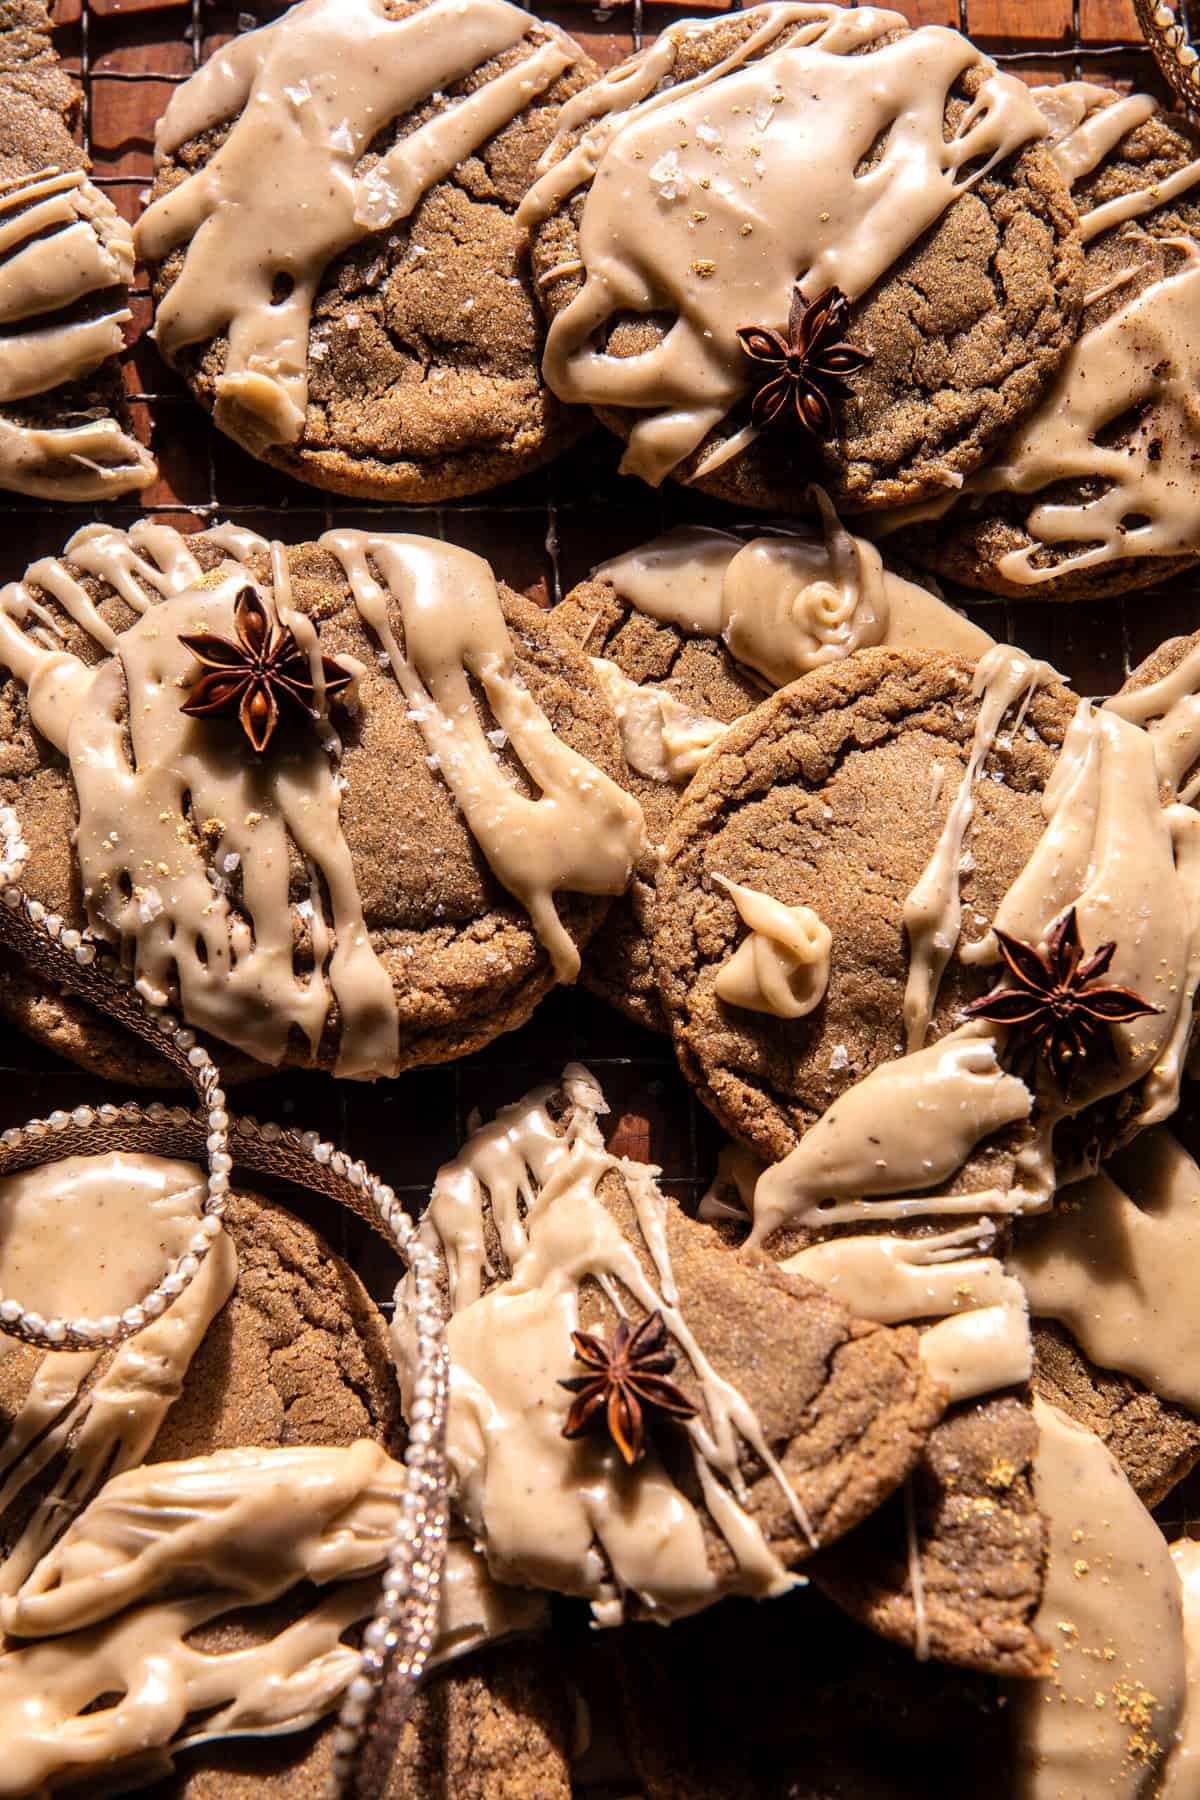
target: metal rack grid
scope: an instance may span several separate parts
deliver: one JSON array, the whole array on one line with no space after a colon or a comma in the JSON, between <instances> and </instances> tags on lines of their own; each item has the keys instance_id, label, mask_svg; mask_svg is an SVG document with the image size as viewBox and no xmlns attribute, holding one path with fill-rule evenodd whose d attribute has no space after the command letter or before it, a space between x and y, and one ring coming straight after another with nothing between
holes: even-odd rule
<instances>
[{"instance_id":1,"label":"metal rack grid","mask_svg":"<svg viewBox=\"0 0 1200 1800\"><path fill-rule=\"evenodd\" d=\"M600 432L550 468L494 493L420 510L333 499L258 464L221 436L142 335L124 357L125 382L139 431L153 442L164 477L135 504L97 509L115 524L146 514L236 519L267 533L302 542L352 515L388 518L483 551L510 584L546 605L555 602L595 561L700 512L708 523L723 509L679 490L655 494L616 475L616 449ZM578 1056L597 1071L612 1102L611 1137L620 1151L660 1163L668 1191L693 1200L710 1178L721 1133L685 1087L666 1042L623 1021L584 992L558 990L523 1029L455 1065L414 1072L366 1090L307 1073L272 1077L240 1098L263 1118L302 1119L359 1155L420 1206L437 1165L454 1151L475 1108L485 1115ZM248 12L199 0L56 0L59 48L82 84L82 136L100 185L131 221L150 180L152 128L170 93L222 40L285 9L275 0ZM1006 65L1030 79L1053 80L1103 73L1163 92L1126 0L895 0L915 22L957 24ZM989 630L1053 661L1083 692L1110 693L1160 638L1195 626L1199 583L1184 579L1148 599L1057 608L956 596ZM110 1088L0 1025L0 1127L60 1107L113 1096ZM606 66L685 13L721 10L712 0L682 7L641 0L610 8L528 2L566 27ZM18 576L32 557L55 549L97 510L53 508L5 495L0 498L0 581ZM398 1265L357 1220L316 1210L316 1218L382 1301L389 1296ZM1200 1481L1191 1500L1182 1487L1167 1505L1173 1527L1200 1515ZM141 277L130 298L138 333L150 323L150 296ZM1189 1115L1182 1128L1194 1148L1200 1139Z\"/></svg>"}]
</instances>

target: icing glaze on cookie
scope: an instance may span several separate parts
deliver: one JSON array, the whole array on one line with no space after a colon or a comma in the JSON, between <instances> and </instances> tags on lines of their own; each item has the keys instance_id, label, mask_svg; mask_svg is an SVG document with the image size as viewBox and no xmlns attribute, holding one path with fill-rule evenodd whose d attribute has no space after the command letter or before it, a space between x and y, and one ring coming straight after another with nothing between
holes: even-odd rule
<instances>
[{"instance_id":1,"label":"icing glaze on cookie","mask_svg":"<svg viewBox=\"0 0 1200 1800\"><path fill-rule=\"evenodd\" d=\"M197 1275L167 1311L125 1342L93 1381L101 1352L56 1352L42 1358L0 1449L0 1514L4 1513L76 1435L63 1467L0 1564L0 1594L15 1593L70 1518L89 1501L103 1480L141 1462L180 1391L192 1360L210 1323L232 1291L238 1265L232 1242L223 1230ZM6 1226L0 1237L0 1294L22 1294L43 1316L108 1320L142 1298L150 1276L186 1254L199 1227L204 1175L195 1165L132 1153L112 1152L90 1157L73 1157L0 1179L0 1201ZM0 1359L23 1353L15 1339L0 1339Z\"/></svg>"},{"instance_id":2,"label":"icing glaze on cookie","mask_svg":"<svg viewBox=\"0 0 1200 1800\"><path fill-rule=\"evenodd\" d=\"M1028 1381L1034 1361L1024 1289L996 1257L984 1254L993 1232L985 1223L920 1238L885 1235L835 1237L786 1258L780 1266L824 1285L855 1314L884 1324L936 1320L922 1335L919 1349L925 1366L955 1402Z\"/></svg>"},{"instance_id":3,"label":"icing glaze on cookie","mask_svg":"<svg viewBox=\"0 0 1200 1800\"><path fill-rule=\"evenodd\" d=\"M874 544L845 530L823 492L817 489L823 534L760 537L747 541L707 528L681 527L597 567L593 578L610 582L618 595L645 615L689 634L721 638L732 656L774 688L783 686L812 670L873 645L943 649L979 658L993 644L990 636L933 594L886 569Z\"/></svg>"},{"instance_id":4,"label":"icing glaze on cookie","mask_svg":"<svg viewBox=\"0 0 1200 1800\"><path fill-rule=\"evenodd\" d=\"M362 239L406 220L426 194L542 93L575 59L568 39L555 33L526 58L447 105L443 93L519 43L537 22L506 0L438 0L399 19L390 18L380 0L302 0L282 18L225 45L173 96L156 132L158 162L215 126L234 121L223 143L206 164L157 199L138 224L136 239L140 254L158 262L182 245L182 268L156 310L155 339L170 361L187 348L224 334L228 345L216 388L216 422L252 447L296 443L305 428L309 318L323 276L332 259ZM369 147L386 126L432 101L443 102L431 117L372 161Z\"/></svg>"},{"instance_id":5,"label":"icing glaze on cookie","mask_svg":"<svg viewBox=\"0 0 1200 1800\"><path fill-rule=\"evenodd\" d=\"M135 265L130 227L80 169L51 169L0 183L0 405L42 395L88 376L125 347L123 327L131 317L124 294ZM147 486L157 472L153 458L109 417L70 426L33 426L10 419L0 420L0 485L41 498L71 500L104 499ZM88 317L61 317L84 301L101 294L112 302Z\"/></svg>"},{"instance_id":6,"label":"icing glaze on cookie","mask_svg":"<svg viewBox=\"0 0 1200 1800\"><path fill-rule=\"evenodd\" d=\"M1188 237L1160 238L1183 256L1174 271L1147 281L1135 262L1087 298L1092 305L1127 287L1130 295L1082 331L1046 392L991 465L968 478L962 494L1036 497L1062 480L1100 485L1100 493L1036 501L1022 524L1030 542L997 558L996 572L1010 582L1033 587L1064 575L1133 558L1191 555L1196 546L1196 495L1192 451L1200 420L1195 398L1200 371L1200 248ZM1049 125L1048 149L1071 187L1101 167L1127 134L1159 113L1156 101L1136 93L1105 104L1113 91L1080 81L1033 91ZM1164 208L1200 184L1200 158L1160 179L1081 212L1084 243ZM885 527L936 519L953 508L959 496L949 494L896 512ZM1116 445L1104 442L1106 429L1140 409L1142 420Z\"/></svg>"},{"instance_id":7,"label":"icing glaze on cookie","mask_svg":"<svg viewBox=\"0 0 1200 1800\"><path fill-rule=\"evenodd\" d=\"M1191 1539L1182 1539L1171 1545L1171 1555L1181 1581L1187 1674L1187 1693L1183 1714L1157 1800L1191 1800L1200 1779L1200 1544Z\"/></svg>"},{"instance_id":8,"label":"icing glaze on cookie","mask_svg":"<svg viewBox=\"0 0 1200 1800\"><path fill-rule=\"evenodd\" d=\"M1173 669L1157 679L1113 696L1104 703L1106 710L1143 727L1152 739L1159 775L1169 791L1177 793L1183 802L1190 805L1200 793L1200 775L1193 767L1200 758L1200 645L1187 652Z\"/></svg>"},{"instance_id":9,"label":"icing glaze on cookie","mask_svg":"<svg viewBox=\"0 0 1200 1800\"><path fill-rule=\"evenodd\" d=\"M1025 1287L1033 1314L1062 1322L1094 1364L1136 1377L1158 1395L1200 1412L1200 1330L1192 1302L1200 1260L1200 1169L1175 1138L1161 1128L1145 1133L1111 1168L1060 1193L1053 1211L1024 1234L1007 1260Z\"/></svg>"},{"instance_id":10,"label":"icing glaze on cookie","mask_svg":"<svg viewBox=\"0 0 1200 1800\"><path fill-rule=\"evenodd\" d=\"M1034 1398L1040 1443L1034 1466L1034 1493L1051 1530L1045 1589L1034 1624L1053 1652L1053 1672L1043 1681L1019 1684L1009 1703L1018 1709L1014 1795L1020 1800L1092 1800L1101 1793L1115 1800L1139 1800L1157 1790L1157 1774L1180 1720L1186 1695L1186 1666L1180 1584L1164 1538L1105 1445L1054 1408Z\"/></svg>"},{"instance_id":11,"label":"icing glaze on cookie","mask_svg":"<svg viewBox=\"0 0 1200 1800\"><path fill-rule=\"evenodd\" d=\"M627 885L642 839L642 814L636 802L583 757L563 743L515 673L512 644L502 615L495 576L484 559L451 545L425 538L335 530L319 540L342 563L360 615L383 649L391 669L496 879L524 905L562 980L575 978L580 954L558 918L553 898L556 890L616 894ZM478 719L469 678L480 683L495 718L538 790L536 799L520 793L507 776ZM399 608L404 634L403 649L389 618L389 600Z\"/></svg>"},{"instance_id":12,"label":"icing glaze on cookie","mask_svg":"<svg viewBox=\"0 0 1200 1800\"><path fill-rule=\"evenodd\" d=\"M806 1536L812 1536L804 1510L745 1398L712 1367L680 1308L664 1226L668 1203L653 1181L654 1172L607 1152L595 1116L605 1103L586 1072L572 1066L563 1078L575 1110L563 1136L547 1108L555 1089L541 1088L479 1130L437 1178L422 1232L445 1256L451 1295L449 1456L456 1480L456 1505L487 1552L489 1567L502 1578L587 1595L600 1622L618 1622L627 1590L664 1620L696 1610L727 1590L766 1596L793 1583L745 1506L738 1447L743 1443L765 1464ZM611 1295L624 1290L649 1312L658 1311L701 1386L705 1414L687 1427L688 1450L706 1510L732 1553L735 1573L722 1579L711 1565L698 1510L652 1452L630 1474L612 1452L561 1435L568 1401L558 1382L571 1373L570 1333L578 1327L579 1285L594 1279ZM600 1183L612 1175L625 1182L652 1275L599 1196ZM484 1293L485 1198L510 1274ZM395 1339L402 1376L409 1363L403 1282L399 1291Z\"/></svg>"},{"instance_id":13,"label":"icing glaze on cookie","mask_svg":"<svg viewBox=\"0 0 1200 1800\"><path fill-rule=\"evenodd\" d=\"M718 876L713 877L730 896L750 932L718 974L714 990L725 1003L786 1018L804 1017L819 1005L829 981L831 933L817 913L807 906L788 907L761 892Z\"/></svg>"},{"instance_id":14,"label":"icing glaze on cookie","mask_svg":"<svg viewBox=\"0 0 1200 1800\"><path fill-rule=\"evenodd\" d=\"M971 480L972 492L1036 495L1063 480L1101 481L1104 490L1096 497L1038 501L1025 526L1033 542L1001 557L996 567L1007 579L1035 585L1067 572L1132 557L1186 554L1195 547L1194 445L1200 418L1195 397L1200 373L1200 246L1176 239L1185 259L1177 273L1155 280L1099 323L1086 328L1067 356L1044 401L1017 432L994 465ZM1105 428L1137 408L1150 409L1129 445L1109 446L1102 441ZM1064 558L1038 560L1045 547L1067 549Z\"/></svg>"},{"instance_id":15,"label":"icing glaze on cookie","mask_svg":"<svg viewBox=\"0 0 1200 1800\"><path fill-rule=\"evenodd\" d=\"M1074 905L1085 944L1116 941L1110 976L1162 1010L1114 1029L1117 1057L1113 1071L1097 1073L1071 1100L1042 1098L1036 1147L1023 1154L1018 1181L1009 1192L901 1200L890 1197L927 1189L951 1176L978 1142L1002 1125L1026 1117L1033 1099L1021 1081L1000 1073L994 1029L976 1020L927 1048L879 1066L837 1100L789 1156L766 1171L755 1190L753 1238L760 1243L784 1221L814 1224L943 1213L1042 1211L1054 1194L1050 1134L1057 1119L1106 1095L1141 1082L1140 1125L1155 1124L1174 1110L1200 970L1200 815L1184 805L1161 806L1153 742L1143 730L1082 700L1043 796L1047 829L997 909L994 923L1025 943L1044 943L1055 920ZM999 958L992 934L960 951L965 961L982 963Z\"/></svg>"},{"instance_id":16,"label":"icing glaze on cookie","mask_svg":"<svg viewBox=\"0 0 1200 1800\"><path fill-rule=\"evenodd\" d=\"M317 632L290 603L285 551L230 526L203 535L224 557L206 577L184 538L171 528L143 522L126 533L95 525L75 535L60 559L45 559L0 593L0 659L27 686L32 722L69 760L80 812L75 848L89 922L102 936L131 945L138 989L155 1005L164 1005L176 984L186 1019L265 1062L280 1062L297 1032L315 1057L335 1004L339 1022L337 1072L352 1077L394 1072L400 1047L394 983L371 944L349 850L341 826L341 745L326 715L263 762L182 712L182 690L195 659L180 637L202 631L232 637L234 601L249 585L272 620L289 626L309 656L318 708L323 700ZM322 542L342 563L363 623L381 647L436 763L498 880L524 904L562 979L574 977L579 957L554 908L557 889L613 894L625 887L642 835L638 804L560 739L519 678L494 576L484 560L431 539L338 531ZM471 681L477 681L538 796L523 795L509 778L476 713ZM58 627L36 590L47 593L107 656L94 666L49 645ZM73 569L105 579L138 615L119 635L103 618ZM309 865L310 894L304 914L289 901L291 844ZM261 582L246 564L269 558L273 579ZM298 958L295 938L305 918L311 956ZM404 649L388 614L392 601L403 619Z\"/></svg>"},{"instance_id":17,"label":"icing glaze on cookie","mask_svg":"<svg viewBox=\"0 0 1200 1800\"><path fill-rule=\"evenodd\" d=\"M678 700L669 690L656 684L631 681L616 664L606 658L592 657L592 667L618 722L624 755L631 769L656 781L682 786L691 778L709 750L724 736L728 726L701 714Z\"/></svg>"},{"instance_id":18,"label":"icing glaze on cookie","mask_svg":"<svg viewBox=\"0 0 1200 1800\"><path fill-rule=\"evenodd\" d=\"M850 54L907 25L902 15L865 8L781 3L751 10L746 40L711 69L656 93L657 84L671 75L682 42L705 27L684 21L564 109L558 138L588 126L576 145L554 162L554 147L519 216L532 226L586 183L578 250L585 282L550 325L544 362L547 383L561 399L638 411L621 468L657 484L698 447L748 389L747 365L735 332L749 322L784 321L795 281L812 297L834 283L854 300L874 285L958 197L1006 157L1046 134L1045 122L1022 82L994 71L959 33L929 26L871 50L869 63ZM622 314L670 313L674 321L658 345L628 358L596 348L607 324ZM957 130L947 139L943 118L951 88L969 68L984 71L982 87ZM881 143L879 159L865 171L859 165Z\"/></svg>"},{"instance_id":19,"label":"icing glaze on cookie","mask_svg":"<svg viewBox=\"0 0 1200 1800\"><path fill-rule=\"evenodd\" d=\"M102 1770L152 1746L174 1749L224 1736L303 1729L329 1711L359 1667L359 1653L342 1638L373 1609L376 1583L360 1579L384 1565L405 1491L405 1470L372 1441L337 1449L309 1447L227 1449L187 1461L146 1465L114 1477L0 1610L4 1630L29 1641L0 1658L0 1709L6 1752L0 1775L0 1795L36 1792L59 1771ZM224 1654L187 1641L203 1626L245 1606L267 1604L305 1580L329 1590L294 1622L263 1642ZM115 1694L119 1699L94 1712L93 1702ZM176 1598L183 1576L189 1591Z\"/></svg>"}]
</instances>

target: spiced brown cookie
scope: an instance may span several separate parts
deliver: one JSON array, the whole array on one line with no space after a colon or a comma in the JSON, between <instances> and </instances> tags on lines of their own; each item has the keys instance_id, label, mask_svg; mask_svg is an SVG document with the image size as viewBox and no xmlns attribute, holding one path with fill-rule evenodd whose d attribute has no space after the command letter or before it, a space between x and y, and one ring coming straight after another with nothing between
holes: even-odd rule
<instances>
[{"instance_id":1,"label":"spiced brown cookie","mask_svg":"<svg viewBox=\"0 0 1200 1800\"><path fill-rule=\"evenodd\" d=\"M107 500L147 487L157 474L154 460L132 435L130 417L115 357L124 347L124 325L130 318L125 287L133 275L132 235L111 202L86 176L90 164L73 136L81 104L80 90L62 66L51 38L51 15L41 0L6 0L0 7L0 212L4 220L4 294L0 301L3 349L0 355L0 486L44 499L81 502Z\"/></svg>"},{"instance_id":2,"label":"spiced brown cookie","mask_svg":"<svg viewBox=\"0 0 1200 1800\"><path fill-rule=\"evenodd\" d=\"M612 777L624 773L614 720L582 657L527 600L499 587L483 559L427 539L347 532L285 551L247 533L216 528L186 539L171 527L146 523L126 533L93 526L4 592L3 790L27 849L23 884L72 933L86 926L126 949L145 997L173 995L190 1027L212 1031L228 1048L233 1064L312 1063L362 1077L461 1054L525 1019L555 978L573 979L579 949L628 878L642 838L639 808ZM91 1036L88 1011L72 1001L52 1008L14 996L15 1015L65 1053L108 1066L112 1029ZM44 612L62 633L50 658L23 627ZM109 1071L137 1080L146 1060L139 1049ZM37 670L53 664L69 685L40 685Z\"/></svg>"},{"instance_id":3,"label":"spiced brown cookie","mask_svg":"<svg viewBox=\"0 0 1200 1800\"><path fill-rule=\"evenodd\" d=\"M566 33L498 0L474 0L466 10L435 0L304 0L285 16L222 47L173 97L157 129L157 181L136 233L139 253L155 267L156 343L225 432L271 465L317 486L358 497L423 503L497 486L547 461L579 433L581 419L549 394L538 372L543 332L514 215L552 132L561 103L589 83L595 67Z\"/></svg>"},{"instance_id":4,"label":"spiced brown cookie","mask_svg":"<svg viewBox=\"0 0 1200 1800\"><path fill-rule=\"evenodd\" d=\"M735 1591L763 1596L787 1587L787 1574L874 1511L913 1466L943 1407L942 1390L920 1367L916 1332L864 1324L822 1288L757 1256L731 1254L716 1233L665 1201L651 1171L606 1153L597 1120L604 1103L587 1072L571 1065L562 1079L501 1110L439 1174L421 1230L445 1267L453 1389L448 1428L455 1506L499 1578L586 1597L599 1623L613 1624L623 1615L669 1621ZM410 1283L399 1291L397 1345L408 1391ZM631 1373L627 1407L606 1404L608 1369L626 1360ZM629 1311L612 1305L618 1282Z\"/></svg>"},{"instance_id":5,"label":"spiced brown cookie","mask_svg":"<svg viewBox=\"0 0 1200 1800\"><path fill-rule=\"evenodd\" d=\"M964 777L981 712L971 665L940 654L871 650L807 676L771 699L731 731L684 794L668 836L654 949L660 984L684 1072L730 1133L771 1161L785 1155L838 1098L905 1049L904 1000L910 964L903 906L936 849ZM1036 686L1018 734L997 729L980 766L969 838L970 862L960 875L963 943L977 942L1043 832L1041 798L1075 708L1073 697L1053 678ZM732 1003L717 993L717 979L747 937L746 923L725 881L815 913L829 931L827 985L813 1009L793 1018ZM994 971L952 959L945 970L931 1014L934 1037L953 1027L965 1003L985 993Z\"/></svg>"},{"instance_id":6,"label":"spiced brown cookie","mask_svg":"<svg viewBox=\"0 0 1200 1800\"><path fill-rule=\"evenodd\" d=\"M629 786L642 808L646 824L646 847L627 893L616 902L589 947L581 976L586 985L637 1023L666 1031L650 949L657 861L681 789L721 729L756 706L767 691L760 676L736 662L717 635L694 635L649 616L622 592L620 572L601 570L575 587L553 611L551 620L592 658L605 664L602 676L622 722ZM664 743L673 726L679 749L672 756ZM738 539L727 540L731 556L741 547ZM669 723L659 696L665 696L671 709Z\"/></svg>"},{"instance_id":7,"label":"spiced brown cookie","mask_svg":"<svg viewBox=\"0 0 1200 1800\"><path fill-rule=\"evenodd\" d=\"M873 546L845 530L822 492L822 531L747 537L685 526L610 560L574 589L554 611L552 619L588 653L617 714L631 784L646 819L647 846L628 893L611 910L584 959L583 981L619 1010L652 1029L666 1030L651 954L655 878L662 845L680 793L727 726L781 685L870 644L911 645L980 654L992 642L985 632L935 595L886 566Z\"/></svg>"},{"instance_id":8,"label":"spiced brown cookie","mask_svg":"<svg viewBox=\"0 0 1200 1800\"><path fill-rule=\"evenodd\" d=\"M533 231L533 266L550 325L543 370L559 397L588 403L628 444L622 467L656 484L669 474L737 504L797 512L814 477L849 508L875 508L933 497L958 486L1041 393L1072 339L1080 302L1082 263L1077 219L1063 178L1037 141L1045 129L1027 90L948 30L896 31L894 16L857 8L798 21L782 7L762 6L722 19L678 24L564 113L548 167L522 210Z\"/></svg>"},{"instance_id":9,"label":"spiced brown cookie","mask_svg":"<svg viewBox=\"0 0 1200 1800\"><path fill-rule=\"evenodd\" d=\"M1049 391L942 518L905 528L896 539L906 553L953 580L1019 599L1067 600L1103 597L1154 584L1194 565L1200 550L1195 524L1200 483L1193 412L1195 319L1200 315L1200 196L1196 166L1200 137L1183 117L1163 115L1151 98L1077 82L1036 92L1050 121L1049 151L1070 178L1085 237L1087 303L1080 335Z\"/></svg>"}]
</instances>

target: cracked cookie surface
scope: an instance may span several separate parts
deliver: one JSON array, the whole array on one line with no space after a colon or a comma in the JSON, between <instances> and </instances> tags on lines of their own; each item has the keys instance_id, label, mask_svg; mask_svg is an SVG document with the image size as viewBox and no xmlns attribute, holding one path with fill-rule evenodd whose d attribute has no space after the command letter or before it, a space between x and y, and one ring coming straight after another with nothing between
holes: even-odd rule
<instances>
[{"instance_id":1,"label":"cracked cookie surface","mask_svg":"<svg viewBox=\"0 0 1200 1800\"><path fill-rule=\"evenodd\" d=\"M1079 558L1102 541L1103 533L1089 530L1078 509L1099 502L1113 487L1108 475L1074 473L1038 485L1034 491L969 491L942 518L904 528L890 542L943 577L1013 599L1059 601L1104 598L1164 581L1194 566L1200 553L1188 529L1200 491L1200 471L1194 451L1178 468L1185 516L1176 549L1144 554L1125 551L1087 566ZM1200 189L1193 187L1126 226L1119 223L1085 245L1086 302L1079 337L1115 320L1152 287L1189 271L1200 243ZM1155 114L1127 133L1101 165L1071 189L1081 215L1150 189L1187 167L1200 154L1200 135L1186 120ZM1114 353L1129 360L1129 406L1112 405L1091 438L1105 449L1127 452L1131 469L1153 467L1173 429L1168 407L1154 391L1143 391L1157 353L1146 333L1130 330L1125 347L1115 343ZM1144 520L1133 483L1120 533L1136 533ZM1036 581L1013 574L1019 558L1029 559ZM1044 514L1050 535L1042 536L1035 515ZM1052 389L1046 404L1066 405ZM1001 445L996 460L1003 465L1009 448ZM1080 528L1065 529L1073 512ZM1177 327L1167 326L1166 338L1177 337ZM1054 509L1060 509L1062 524L1052 521ZM1119 100L1115 93L1097 111ZM1037 407L1026 425L1042 415Z\"/></svg>"},{"instance_id":2,"label":"cracked cookie surface","mask_svg":"<svg viewBox=\"0 0 1200 1800\"><path fill-rule=\"evenodd\" d=\"M971 694L972 665L946 654L869 650L800 679L734 727L689 786L667 838L653 947L660 987L684 1073L728 1131L771 1162L784 1157L841 1093L903 1049L902 1008L909 958L902 908L937 842L969 755L978 704ZM1044 827L1040 798L1076 703L1060 683L1036 691L1021 735L996 742L978 785L970 846L974 865L961 876L964 943L981 937L1001 897L1026 862ZM833 933L826 997L808 1016L786 1020L726 1004L715 993L716 976L745 932L733 903L712 881L716 872L783 902L813 907ZM951 1028L962 1005L988 990L992 976L955 958L946 969L932 1021L933 1039Z\"/></svg>"},{"instance_id":3,"label":"cracked cookie surface","mask_svg":"<svg viewBox=\"0 0 1200 1800\"><path fill-rule=\"evenodd\" d=\"M713 473L701 476L700 465L747 425L748 408L738 405L672 472L675 478L737 505L784 511L808 510L808 484L819 479L839 507L850 511L900 505L942 493L970 473L1043 390L1073 338L1081 300L1082 260L1078 220L1064 181L1046 152L1035 144L1021 150L952 203L940 218L850 309L847 337L873 357L870 365L852 376L850 399L836 401L836 434L816 452L800 432L768 430ZM560 204L533 236L533 263L543 304L554 319L579 291L580 230L589 186ZM685 83L736 51L752 31L761 10L705 24L681 39L675 65L655 92ZM614 357L635 357L660 344L672 321L669 311L618 314L605 347ZM951 90L945 120L948 137L964 117L983 80L987 64L967 70ZM600 420L625 439L640 415L634 409L596 405ZM739 324L781 326L784 321L747 319ZM869 65L872 47L857 53ZM786 47L792 29L775 41Z\"/></svg>"},{"instance_id":4,"label":"cracked cookie surface","mask_svg":"<svg viewBox=\"0 0 1200 1800\"><path fill-rule=\"evenodd\" d=\"M302 436L296 445L246 446L273 466L313 485L361 498L422 503L472 493L507 482L547 461L580 435L586 416L563 407L546 389L540 377L541 325L515 214L564 100L587 84L597 71L560 29L531 18L523 39L379 133L370 149L380 154L528 56L531 48L559 40L571 50L573 63L511 121L421 197L409 216L386 230L371 233L327 265L314 303L308 346L308 398ZM233 127L219 126L184 144L161 164L151 197L156 200L213 159ZM229 348L225 334L185 351L177 364L196 398L211 412ZM183 266L185 246L169 254L153 274L155 305L161 304ZM399 21L421 11L428 0L387 0L385 17Z\"/></svg>"}]
</instances>

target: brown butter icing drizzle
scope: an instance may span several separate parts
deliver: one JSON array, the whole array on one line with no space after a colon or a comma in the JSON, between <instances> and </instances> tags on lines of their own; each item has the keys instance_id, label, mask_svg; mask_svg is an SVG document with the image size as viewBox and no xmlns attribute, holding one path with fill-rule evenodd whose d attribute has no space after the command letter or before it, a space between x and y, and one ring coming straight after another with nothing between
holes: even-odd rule
<instances>
[{"instance_id":1,"label":"brown butter icing drizzle","mask_svg":"<svg viewBox=\"0 0 1200 1800\"><path fill-rule=\"evenodd\" d=\"M333 258L372 232L381 232L411 216L423 195L518 114L572 64L574 53L566 36L555 34L523 60L443 109L366 165L372 142L390 122L414 111L522 40L537 22L506 0L440 0L396 20L378 0L301 0L282 19L239 37L218 51L172 98L155 135L159 164L188 142L228 120L236 121L209 162L156 200L136 227L139 253L157 262L184 245L183 267L158 307L154 337L168 359L224 333L228 346L216 389L216 421L251 447L296 443L305 429L309 317L323 274Z\"/></svg>"},{"instance_id":2,"label":"brown butter icing drizzle","mask_svg":"<svg viewBox=\"0 0 1200 1800\"><path fill-rule=\"evenodd\" d=\"M871 50L866 60L848 54L907 24L901 15L866 9L780 3L750 10L747 40L713 68L674 87L652 91L671 72L680 42L706 29L688 21L669 29L654 47L563 109L558 141L587 124L580 142L548 165L518 214L531 227L590 179L578 235L584 284L551 322L543 364L548 384L562 400L638 410L621 468L657 484L700 445L746 391L748 376L735 331L748 320L784 320L795 281L814 294L835 283L853 299L866 292L957 198L1001 160L1045 134L1046 124L1022 83L991 70L958 129L947 140L943 118L950 89L969 67L989 68L959 33L929 26ZM674 322L656 347L625 358L595 347L607 323L626 314L670 313ZM882 141L879 161L862 173L860 163Z\"/></svg>"}]
</instances>

